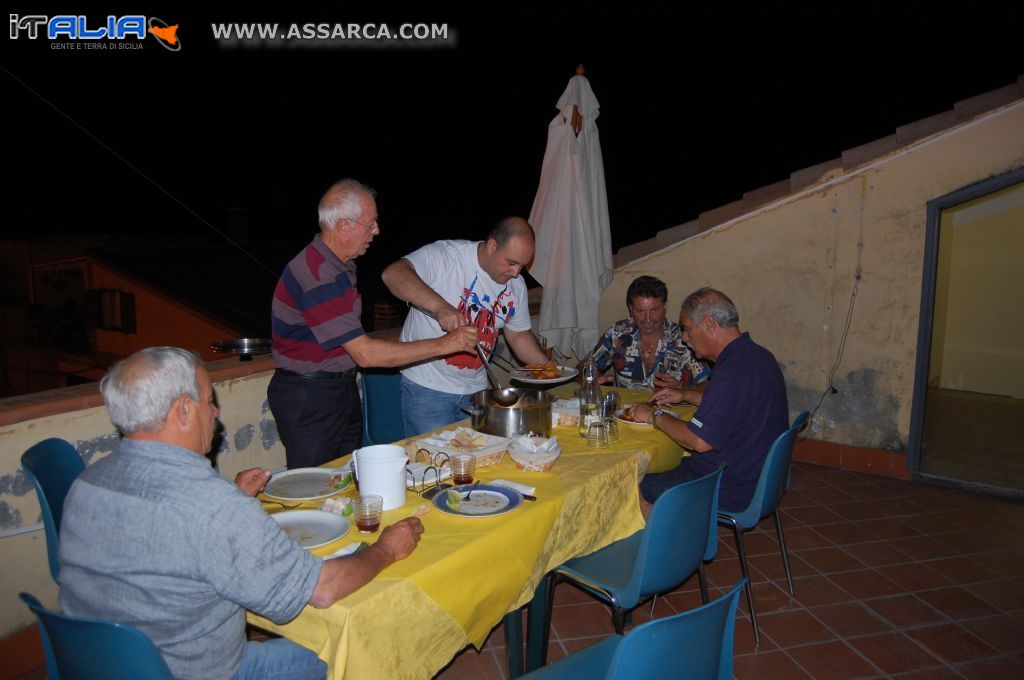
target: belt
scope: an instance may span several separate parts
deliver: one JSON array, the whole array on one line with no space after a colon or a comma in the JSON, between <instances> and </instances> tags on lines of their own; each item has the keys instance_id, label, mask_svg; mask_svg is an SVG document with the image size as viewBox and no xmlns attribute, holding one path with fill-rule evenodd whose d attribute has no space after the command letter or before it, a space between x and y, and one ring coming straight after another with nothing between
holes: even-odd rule
<instances>
[{"instance_id":1,"label":"belt","mask_svg":"<svg viewBox=\"0 0 1024 680\"><path fill-rule=\"evenodd\" d=\"M321 379L325 380L354 378L357 369L354 368L339 372L325 371L318 371L307 373L299 373L285 369L277 368L276 371L289 377L295 377L313 380Z\"/></svg>"}]
</instances>

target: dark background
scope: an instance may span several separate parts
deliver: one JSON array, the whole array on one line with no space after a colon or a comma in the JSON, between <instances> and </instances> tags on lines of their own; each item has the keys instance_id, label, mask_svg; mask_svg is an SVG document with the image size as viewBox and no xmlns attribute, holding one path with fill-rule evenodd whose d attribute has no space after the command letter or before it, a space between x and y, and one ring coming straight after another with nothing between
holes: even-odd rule
<instances>
[{"instance_id":1,"label":"dark background","mask_svg":"<svg viewBox=\"0 0 1024 680\"><path fill-rule=\"evenodd\" d=\"M1012 83L1024 69L1018 9L946 16L925 5L904 9L839 6L802 9L724 5L716 9L637 10L495 9L477 15L440 9L381 10L332 5L316 11L212 10L182 14L160 6L131 8L179 25L180 52L169 52L150 39L141 51L55 51L46 40L4 39L2 86L6 125L5 238L104 233L169 235L183 240L220 237L229 208L244 208L251 243L280 242L272 252L261 249L253 293L268 296L279 268L316 232L316 200L333 180L350 175L378 189L382 232L360 264L363 295L377 286L380 267L423 243L443 237L479 237L499 217L530 212L555 103L581 61L602 106L598 124L604 156L614 249L633 243L808 166L837 157L843 150L893 133L897 126L949 109L956 101ZM227 49L212 40L212 22L447 22L451 39L445 45L403 48L363 44L349 49ZM12 9L23 14L57 14L59 9L35 6ZM123 10L113 7L88 15L96 21Z\"/></svg>"}]
</instances>

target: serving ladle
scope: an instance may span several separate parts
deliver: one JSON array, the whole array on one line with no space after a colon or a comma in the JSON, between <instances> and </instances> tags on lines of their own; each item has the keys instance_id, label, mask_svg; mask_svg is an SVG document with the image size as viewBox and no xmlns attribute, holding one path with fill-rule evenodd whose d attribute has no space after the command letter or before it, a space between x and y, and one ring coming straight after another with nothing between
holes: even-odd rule
<instances>
[{"instance_id":1,"label":"serving ladle","mask_svg":"<svg viewBox=\"0 0 1024 680\"><path fill-rule=\"evenodd\" d=\"M476 347L479 355L483 363L489 380L493 388L491 395L494 401L504 407L509 407L514 405L520 400L520 394L516 391L510 388L502 387L492 372L490 363L479 341Z\"/></svg>"}]
</instances>

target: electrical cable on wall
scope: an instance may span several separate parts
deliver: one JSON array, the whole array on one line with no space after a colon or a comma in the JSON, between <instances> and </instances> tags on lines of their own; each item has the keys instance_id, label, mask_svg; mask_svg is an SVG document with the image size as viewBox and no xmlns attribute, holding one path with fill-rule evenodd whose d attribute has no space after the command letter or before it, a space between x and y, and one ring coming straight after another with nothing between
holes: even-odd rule
<instances>
[{"instance_id":1,"label":"electrical cable on wall","mask_svg":"<svg viewBox=\"0 0 1024 680\"><path fill-rule=\"evenodd\" d=\"M852 321L852 316L861 278L859 273L855 278L855 282L853 287L845 325L841 338L837 358L828 375L827 386L810 415L809 422L813 422L814 416L828 394L834 394L838 393L838 389L834 385L834 378L842 359L844 353L845 347Z\"/></svg>"}]
</instances>

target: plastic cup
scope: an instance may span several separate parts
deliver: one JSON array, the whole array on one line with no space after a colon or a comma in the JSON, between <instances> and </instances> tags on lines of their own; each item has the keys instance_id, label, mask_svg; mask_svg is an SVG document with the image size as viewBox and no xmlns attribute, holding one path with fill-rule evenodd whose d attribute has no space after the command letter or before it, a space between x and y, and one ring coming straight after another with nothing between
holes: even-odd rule
<instances>
[{"instance_id":1,"label":"plastic cup","mask_svg":"<svg viewBox=\"0 0 1024 680\"><path fill-rule=\"evenodd\" d=\"M452 477L455 485L460 485L472 483L475 466L476 457L472 455L461 454L451 456Z\"/></svg>"},{"instance_id":2,"label":"plastic cup","mask_svg":"<svg viewBox=\"0 0 1024 680\"><path fill-rule=\"evenodd\" d=\"M374 533L378 531L380 526L383 506L383 496L371 494L365 494L352 501L353 513L353 518L360 533Z\"/></svg>"}]
</instances>

